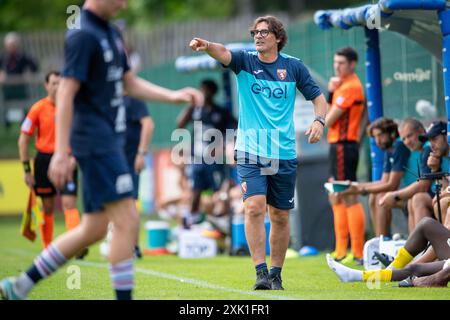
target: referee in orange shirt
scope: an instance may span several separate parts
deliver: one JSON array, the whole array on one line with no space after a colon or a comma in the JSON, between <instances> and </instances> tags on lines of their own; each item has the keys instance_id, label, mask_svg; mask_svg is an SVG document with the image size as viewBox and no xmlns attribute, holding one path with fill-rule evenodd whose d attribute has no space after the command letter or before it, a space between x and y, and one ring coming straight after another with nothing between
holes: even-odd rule
<instances>
[{"instance_id":1,"label":"referee in orange shirt","mask_svg":"<svg viewBox=\"0 0 450 320\"><path fill-rule=\"evenodd\" d=\"M40 100L33 105L27 115L21 127L21 132L18 143L20 158L23 164L25 173L25 182L29 188L33 188L37 196L41 197L43 206L43 214L44 220L40 228L44 249L51 243L53 236L54 221L53 217L55 196L57 192L47 175L49 164L54 151L55 139L55 99L60 79L60 73L56 71L50 71L45 78L45 86L48 96ZM64 211L66 227L69 230L77 226L80 222L80 215L76 207L77 191L77 172L75 171L72 180L67 183L65 187L61 192L62 200L62 207ZM37 129L35 141L36 148L38 152L34 160L34 176L32 173L28 149L30 141Z\"/></svg>"},{"instance_id":2,"label":"referee in orange shirt","mask_svg":"<svg viewBox=\"0 0 450 320\"><path fill-rule=\"evenodd\" d=\"M326 123L329 128L327 137L330 145L330 181L339 180L347 180L356 181L356 173L359 157L360 125L365 106L365 101L363 87L355 71L358 58L357 52L350 46L337 51L334 56L334 65L335 77L331 78L329 84L330 97L329 101L331 105L326 118ZM359 201L357 195L343 195L330 194L329 199L333 209L336 246L333 256L338 261L345 259L345 262L355 262L362 265L365 227L365 218L363 206ZM350 233L352 254L346 257L349 235Z\"/></svg>"}]
</instances>

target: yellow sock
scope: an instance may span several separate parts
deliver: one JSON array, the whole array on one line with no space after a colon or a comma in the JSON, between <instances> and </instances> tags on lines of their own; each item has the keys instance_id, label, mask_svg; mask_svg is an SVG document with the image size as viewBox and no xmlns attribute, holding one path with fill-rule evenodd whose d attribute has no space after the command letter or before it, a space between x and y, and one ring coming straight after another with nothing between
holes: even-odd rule
<instances>
[{"instance_id":1,"label":"yellow sock","mask_svg":"<svg viewBox=\"0 0 450 320\"><path fill-rule=\"evenodd\" d=\"M414 257L403 247L401 248L400 248L396 257L392 263L391 264L392 267L398 270L403 268L412 261Z\"/></svg>"},{"instance_id":2,"label":"yellow sock","mask_svg":"<svg viewBox=\"0 0 450 320\"><path fill-rule=\"evenodd\" d=\"M371 281L375 279L380 281L383 282L390 282L392 278L392 276L393 270L387 269L383 269L385 270L379 270L363 271L363 280L364 282Z\"/></svg>"}]
</instances>

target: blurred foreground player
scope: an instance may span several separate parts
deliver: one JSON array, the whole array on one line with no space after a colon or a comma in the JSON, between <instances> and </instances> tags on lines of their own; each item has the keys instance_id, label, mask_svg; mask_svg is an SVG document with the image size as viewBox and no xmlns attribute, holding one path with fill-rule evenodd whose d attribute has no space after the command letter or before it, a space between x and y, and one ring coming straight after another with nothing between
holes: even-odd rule
<instances>
[{"instance_id":1,"label":"blurred foreground player","mask_svg":"<svg viewBox=\"0 0 450 320\"><path fill-rule=\"evenodd\" d=\"M58 111L56 118L56 145L55 152L50 164L49 176L56 188L62 188L72 172L69 154L69 135L73 153L79 164L82 174L84 208L86 212L79 226L59 237L38 256L28 270L15 279L7 278L0 282L0 293L3 299L25 299L32 288L40 281L55 272L81 249L91 245L105 237L108 223L112 222L114 230L109 257L111 281L118 300L131 300L134 284L133 249L135 244L139 220L133 197L133 183L119 137L126 129L125 107L123 102L124 90L131 96L142 99L173 103L203 103L201 92L191 88L174 91L157 86L137 77L130 71L120 33L108 21L127 5L127 0L86 0L80 18L80 28L67 31L65 43L65 62L63 76L57 96Z\"/></svg>"}]
</instances>

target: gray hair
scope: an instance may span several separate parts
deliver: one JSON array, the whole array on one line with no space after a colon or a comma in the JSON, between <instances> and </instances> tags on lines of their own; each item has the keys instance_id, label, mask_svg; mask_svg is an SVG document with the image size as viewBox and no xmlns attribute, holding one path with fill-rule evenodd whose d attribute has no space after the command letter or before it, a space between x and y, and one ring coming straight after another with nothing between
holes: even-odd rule
<instances>
[{"instance_id":1,"label":"gray hair","mask_svg":"<svg viewBox=\"0 0 450 320\"><path fill-rule=\"evenodd\" d=\"M423 124L418 120L414 118L407 118L403 120L400 125L400 129L403 129L407 125L411 126L414 130L426 132L426 130Z\"/></svg>"},{"instance_id":2,"label":"gray hair","mask_svg":"<svg viewBox=\"0 0 450 320\"><path fill-rule=\"evenodd\" d=\"M4 41L5 45L7 43L13 42L20 43L21 39L20 35L16 32L10 32L5 35Z\"/></svg>"}]
</instances>

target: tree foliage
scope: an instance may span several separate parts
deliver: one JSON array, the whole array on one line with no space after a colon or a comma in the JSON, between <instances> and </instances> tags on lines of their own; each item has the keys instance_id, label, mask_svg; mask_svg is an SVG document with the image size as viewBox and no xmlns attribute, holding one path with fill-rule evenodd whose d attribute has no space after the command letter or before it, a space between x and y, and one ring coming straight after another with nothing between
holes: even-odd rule
<instances>
[{"instance_id":1,"label":"tree foliage","mask_svg":"<svg viewBox=\"0 0 450 320\"><path fill-rule=\"evenodd\" d=\"M295 16L307 10L313 10L323 8L336 8L359 4L361 0L322 0L318 1L294 0L174 0L129 0L129 8L120 15L127 20L129 25L150 28L155 25L183 21L191 21L201 19L210 19L220 17L231 17L235 15L249 13L267 13L273 11L284 11ZM0 0L0 32L15 30L22 31L39 30L59 30L65 28L68 15L66 11L69 5L82 5L83 0Z\"/></svg>"},{"instance_id":2,"label":"tree foliage","mask_svg":"<svg viewBox=\"0 0 450 320\"><path fill-rule=\"evenodd\" d=\"M24 31L22 30L30 31L38 29L64 29L66 26L66 22L68 15L66 12L68 6L75 4L75 5L79 5L83 3L83 0L0 0L0 31L8 31L13 30Z\"/></svg>"}]
</instances>

